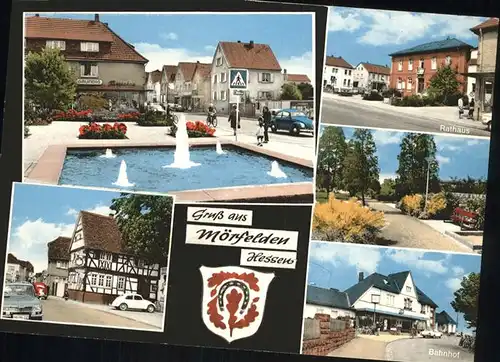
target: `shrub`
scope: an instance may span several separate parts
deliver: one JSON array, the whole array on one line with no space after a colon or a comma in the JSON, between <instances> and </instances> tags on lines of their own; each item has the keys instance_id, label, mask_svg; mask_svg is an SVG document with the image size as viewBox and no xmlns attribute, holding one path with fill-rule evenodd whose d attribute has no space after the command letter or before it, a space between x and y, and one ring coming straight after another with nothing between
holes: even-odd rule
<instances>
[{"instance_id":1,"label":"shrub","mask_svg":"<svg viewBox=\"0 0 500 362\"><path fill-rule=\"evenodd\" d=\"M79 128L79 139L126 139L127 126L123 123L119 123L117 122L112 125L107 123L102 125L92 122L87 125L84 125Z\"/></svg>"},{"instance_id":2,"label":"shrub","mask_svg":"<svg viewBox=\"0 0 500 362\"><path fill-rule=\"evenodd\" d=\"M167 118L166 113L156 111L152 110L148 110L138 118L137 123L140 126L173 126L173 118Z\"/></svg>"},{"instance_id":3,"label":"shrub","mask_svg":"<svg viewBox=\"0 0 500 362\"><path fill-rule=\"evenodd\" d=\"M94 94L84 94L79 97L78 102L79 106L83 109L102 109L108 107L109 103L108 102L102 95Z\"/></svg>"},{"instance_id":4,"label":"shrub","mask_svg":"<svg viewBox=\"0 0 500 362\"><path fill-rule=\"evenodd\" d=\"M380 94L377 92L372 91L372 92L363 96L363 100L374 101L383 101L384 97Z\"/></svg>"},{"instance_id":5,"label":"shrub","mask_svg":"<svg viewBox=\"0 0 500 362\"><path fill-rule=\"evenodd\" d=\"M424 200L423 196L419 194L413 195L407 195L403 197L400 201L400 205L399 207L402 212L411 216L419 217L423 210Z\"/></svg>"},{"instance_id":6,"label":"shrub","mask_svg":"<svg viewBox=\"0 0 500 362\"><path fill-rule=\"evenodd\" d=\"M332 192L327 203L316 203L314 210L313 221L313 236L319 240L334 241L365 244L374 244L378 233L385 224L384 216L382 212L376 212L359 204L355 198L348 201L337 200Z\"/></svg>"},{"instance_id":7,"label":"shrub","mask_svg":"<svg viewBox=\"0 0 500 362\"><path fill-rule=\"evenodd\" d=\"M444 193L438 193L433 195L432 195L428 200L426 208L426 211L429 216L429 217L433 217L437 215L441 212L446 209L447 205L447 201L445 196Z\"/></svg>"},{"instance_id":8,"label":"shrub","mask_svg":"<svg viewBox=\"0 0 500 362\"><path fill-rule=\"evenodd\" d=\"M402 92L394 88L390 88L390 89L384 91L382 94L384 98L396 97L397 98L402 97Z\"/></svg>"},{"instance_id":9,"label":"shrub","mask_svg":"<svg viewBox=\"0 0 500 362\"><path fill-rule=\"evenodd\" d=\"M486 198L483 196L479 196L477 197L473 197L469 198L466 202L466 208L468 211L476 213L478 215L477 220L476 227L479 231L484 229L485 213Z\"/></svg>"},{"instance_id":10,"label":"shrub","mask_svg":"<svg viewBox=\"0 0 500 362\"><path fill-rule=\"evenodd\" d=\"M59 121L91 122L111 122L109 123L132 121L137 121L140 115L138 112L122 113L113 112L105 110L94 111L90 109L78 111L71 109L66 112L62 111L56 111L53 116L53 119Z\"/></svg>"},{"instance_id":11,"label":"shrub","mask_svg":"<svg viewBox=\"0 0 500 362\"><path fill-rule=\"evenodd\" d=\"M207 137L213 137L216 130L208 125L201 121L197 121L193 122L189 120L186 125L188 137L192 138ZM175 137L177 130L177 125L172 125L170 128L170 135Z\"/></svg>"}]
</instances>

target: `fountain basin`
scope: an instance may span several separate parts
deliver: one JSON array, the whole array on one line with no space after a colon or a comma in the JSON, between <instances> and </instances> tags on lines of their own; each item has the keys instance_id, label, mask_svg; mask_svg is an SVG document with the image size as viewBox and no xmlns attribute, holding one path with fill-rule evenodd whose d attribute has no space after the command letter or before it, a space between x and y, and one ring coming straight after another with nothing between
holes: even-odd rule
<instances>
[{"instance_id":1,"label":"fountain basin","mask_svg":"<svg viewBox=\"0 0 500 362\"><path fill-rule=\"evenodd\" d=\"M190 150L191 160L202 165L188 169L174 169L161 167L172 163L175 148L171 145L154 145L136 144L99 146L90 144L86 147L58 146L49 146L36 165L27 176L28 181L40 182L54 184L99 187L113 189L118 188L112 184L116 179L121 161L125 160L127 164L128 178L135 186L126 189L132 191L141 191L167 193L177 195L177 200L196 201L212 201L297 202L311 203L313 199L313 172L312 161L291 157L253 146L231 142L222 143L223 149L226 153L221 155L216 152L216 140L191 144ZM269 176L272 161L277 161L282 169L287 175L286 179ZM110 148L117 157L113 159L98 157L105 152L105 148Z\"/></svg>"}]
</instances>

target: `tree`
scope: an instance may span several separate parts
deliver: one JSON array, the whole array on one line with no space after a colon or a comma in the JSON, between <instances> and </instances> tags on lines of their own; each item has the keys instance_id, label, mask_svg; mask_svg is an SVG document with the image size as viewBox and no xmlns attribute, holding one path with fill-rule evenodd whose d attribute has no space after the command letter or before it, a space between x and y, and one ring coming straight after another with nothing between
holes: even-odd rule
<instances>
[{"instance_id":1,"label":"tree","mask_svg":"<svg viewBox=\"0 0 500 362\"><path fill-rule=\"evenodd\" d=\"M388 199L391 199L395 194L395 181L392 179L384 179L384 180L381 185L380 194L382 196Z\"/></svg>"},{"instance_id":2,"label":"tree","mask_svg":"<svg viewBox=\"0 0 500 362\"><path fill-rule=\"evenodd\" d=\"M314 95L314 90L311 84L309 83L301 83L297 86L302 96L303 101L304 100L313 99Z\"/></svg>"},{"instance_id":3,"label":"tree","mask_svg":"<svg viewBox=\"0 0 500 362\"><path fill-rule=\"evenodd\" d=\"M327 196L332 191L342 186L344 164L347 148L347 146L343 129L340 127L329 126L324 128L322 135L320 136L318 154L317 175L321 180L321 185L327 192Z\"/></svg>"},{"instance_id":4,"label":"tree","mask_svg":"<svg viewBox=\"0 0 500 362\"><path fill-rule=\"evenodd\" d=\"M344 182L347 189L351 195L361 194L362 205L366 206L366 202L365 197L368 191L379 179L378 157L376 155L376 146L371 131L366 129L356 129L353 134L352 139L349 141L347 154L344 163Z\"/></svg>"},{"instance_id":5,"label":"tree","mask_svg":"<svg viewBox=\"0 0 500 362\"><path fill-rule=\"evenodd\" d=\"M459 91L460 82L457 78L457 72L449 65L438 68L437 70L430 80L429 87L429 92L435 96L443 97L443 101L446 105L447 99L450 96L456 95Z\"/></svg>"},{"instance_id":6,"label":"tree","mask_svg":"<svg viewBox=\"0 0 500 362\"><path fill-rule=\"evenodd\" d=\"M292 83L285 83L282 87L281 100L300 100L302 99L302 95L299 89L296 84Z\"/></svg>"},{"instance_id":7,"label":"tree","mask_svg":"<svg viewBox=\"0 0 500 362\"><path fill-rule=\"evenodd\" d=\"M60 49L44 48L41 53L30 52L26 57L25 62L25 96L27 103L43 112L49 112L56 109L65 109L74 101L76 93L76 77L74 72L66 62L64 56L60 54Z\"/></svg>"},{"instance_id":8,"label":"tree","mask_svg":"<svg viewBox=\"0 0 500 362\"><path fill-rule=\"evenodd\" d=\"M403 196L413 194L422 194L426 192L427 178L427 173L429 170L429 192L437 192L440 190L439 177L439 164L436 158L436 146L433 135L409 133L403 137L400 146L400 152L397 158L400 163L396 172L397 176L396 181L396 195L400 198Z\"/></svg>"},{"instance_id":9,"label":"tree","mask_svg":"<svg viewBox=\"0 0 500 362\"><path fill-rule=\"evenodd\" d=\"M166 266L170 240L172 216L173 200L171 197L165 197L149 195L127 194L122 193L118 198L113 199L110 209L115 212L115 218L122 235L125 244L130 252L162 266Z\"/></svg>"},{"instance_id":10,"label":"tree","mask_svg":"<svg viewBox=\"0 0 500 362\"><path fill-rule=\"evenodd\" d=\"M471 273L467 276L463 277L458 290L454 292L454 299L450 304L457 313L462 313L466 322L468 328L476 328L477 324L478 304L480 281L480 273Z\"/></svg>"}]
</instances>

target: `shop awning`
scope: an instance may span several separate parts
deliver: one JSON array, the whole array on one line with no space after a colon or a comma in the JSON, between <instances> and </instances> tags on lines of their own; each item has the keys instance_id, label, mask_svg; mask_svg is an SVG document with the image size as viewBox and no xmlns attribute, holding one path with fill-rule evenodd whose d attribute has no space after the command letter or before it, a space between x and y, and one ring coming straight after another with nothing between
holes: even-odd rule
<instances>
[{"instance_id":1,"label":"shop awning","mask_svg":"<svg viewBox=\"0 0 500 362\"><path fill-rule=\"evenodd\" d=\"M356 309L356 312L366 312L375 313L379 315L383 315L392 316L400 318L404 318L408 319L426 321L428 320L428 318L421 316L416 316L404 314L405 313L401 314L394 312L388 312L375 309L371 308L364 308L360 309Z\"/></svg>"}]
</instances>

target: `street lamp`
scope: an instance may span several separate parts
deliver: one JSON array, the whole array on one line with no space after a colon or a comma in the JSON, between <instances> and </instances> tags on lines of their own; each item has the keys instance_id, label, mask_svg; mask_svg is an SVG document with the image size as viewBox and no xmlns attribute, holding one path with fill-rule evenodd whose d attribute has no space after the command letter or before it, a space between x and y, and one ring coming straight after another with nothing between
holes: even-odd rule
<instances>
[{"instance_id":1,"label":"street lamp","mask_svg":"<svg viewBox=\"0 0 500 362\"><path fill-rule=\"evenodd\" d=\"M429 191L429 187L430 171L431 163L433 162L433 158L431 157L426 157L425 159L427 163L427 167L426 184L425 199L424 208L424 212L427 211L428 195Z\"/></svg>"},{"instance_id":2,"label":"street lamp","mask_svg":"<svg viewBox=\"0 0 500 362\"><path fill-rule=\"evenodd\" d=\"M376 305L380 303L380 294L371 294L371 301L374 305L374 311L373 322L375 330L377 328L376 323Z\"/></svg>"}]
</instances>

